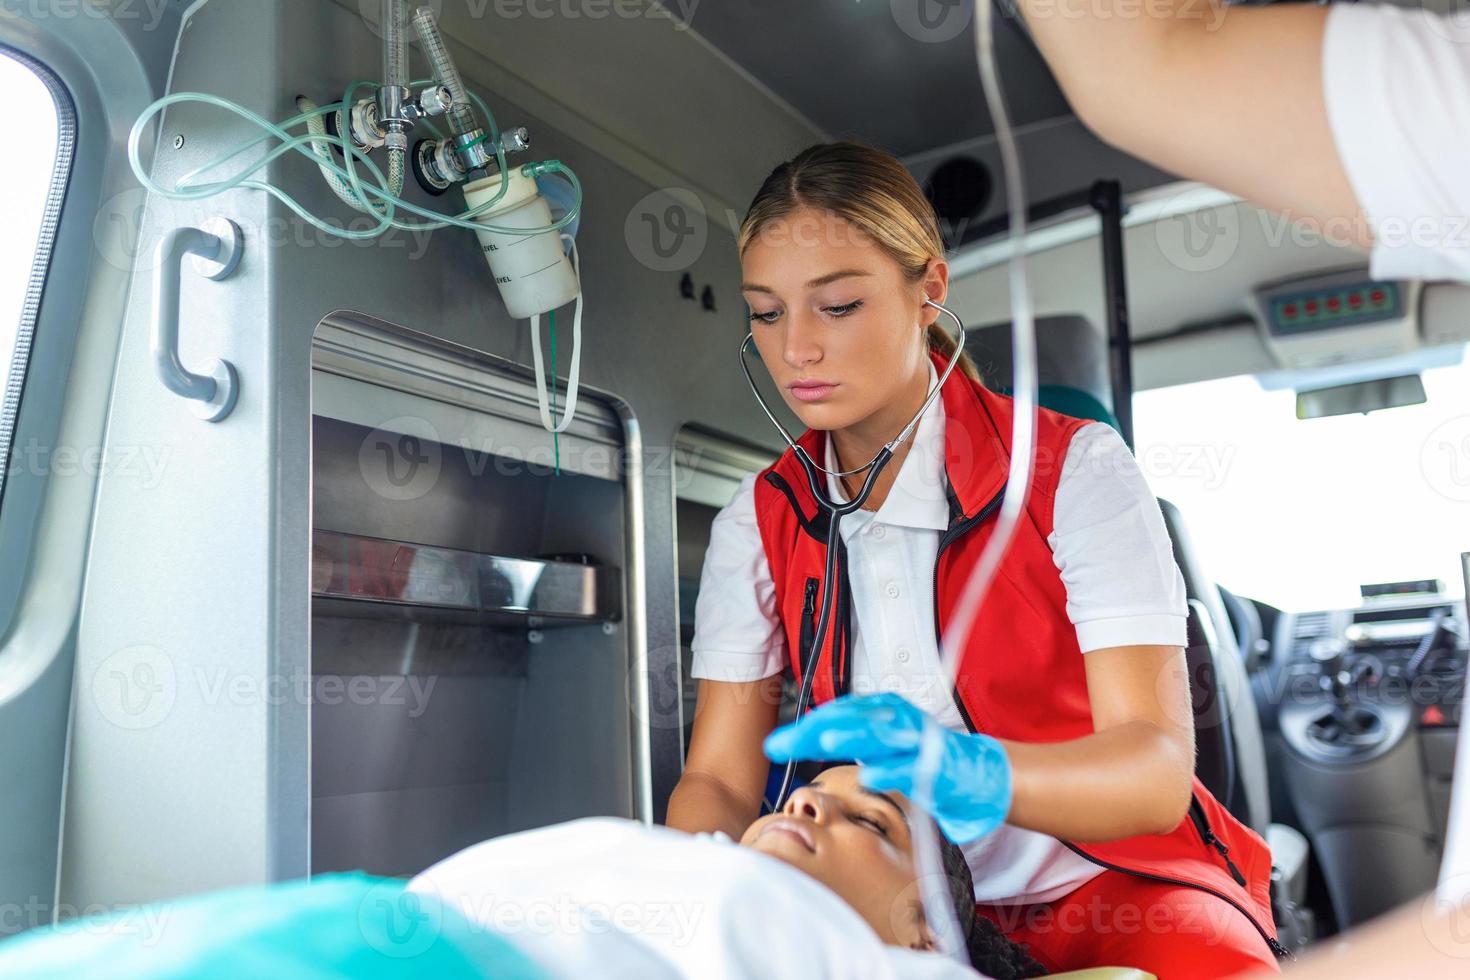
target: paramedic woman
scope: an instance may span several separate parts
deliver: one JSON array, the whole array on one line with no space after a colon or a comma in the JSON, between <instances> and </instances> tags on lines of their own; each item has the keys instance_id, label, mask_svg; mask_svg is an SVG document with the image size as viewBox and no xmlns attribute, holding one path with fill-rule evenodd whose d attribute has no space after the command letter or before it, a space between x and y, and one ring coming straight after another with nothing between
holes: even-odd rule
<instances>
[{"instance_id":1,"label":"paramedic woman","mask_svg":"<svg viewBox=\"0 0 1470 980\"><path fill-rule=\"evenodd\" d=\"M843 695L898 694L956 735L1003 748L1006 823L965 845L978 904L1054 971L1119 962L1168 976L1221 976L1254 966L1274 967L1268 854L1262 840L1228 814L1193 776L1193 730L1184 660L1186 595L1159 509L1126 445L1110 427L1042 410L1037 435L1037 466L1027 508L965 649L954 691L941 680L936 639L993 527L1007 473L1012 401L985 388L968 360L950 378L880 478L866 506L840 523L837 613L812 676L815 706ZM867 462L918 411L953 350L934 305L946 299L948 270L935 214L914 179L896 159L873 148L846 142L812 146L768 176L741 225L738 246L754 341L766 369L808 431L800 442L832 472ZM770 765L761 745L778 720L779 674L809 631L823 572L826 527L792 451L747 479L713 523L698 602L693 647L699 698L686 769L669 802L668 824L689 831L720 830L737 838L758 815ZM827 481L832 500L851 499L864 475Z\"/></svg>"}]
</instances>

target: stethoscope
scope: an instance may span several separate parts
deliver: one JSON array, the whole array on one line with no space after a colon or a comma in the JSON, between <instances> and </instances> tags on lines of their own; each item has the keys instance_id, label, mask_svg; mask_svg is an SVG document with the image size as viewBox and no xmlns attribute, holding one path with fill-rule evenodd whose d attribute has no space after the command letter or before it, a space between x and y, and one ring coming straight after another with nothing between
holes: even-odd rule
<instances>
[{"instance_id":1,"label":"stethoscope","mask_svg":"<svg viewBox=\"0 0 1470 980\"><path fill-rule=\"evenodd\" d=\"M748 333L740 345L739 359L753 395L764 413L796 456L806 475L810 489L819 507L830 515L822 590L823 602L812 645L806 656L796 707L796 718L802 717L811 696L814 673L820 651L824 643L835 601L835 590L831 588L836 576L837 551L831 544L838 539L840 518L860 509L868 499L878 478L898 447L912 435L922 417L936 399L964 353L965 327L959 317L942 305L926 298L926 302L951 318L957 327L955 352L945 370L915 415L891 441L885 444L868 464L847 471L831 471L816 463L773 413L757 388L746 359L747 349L753 339L753 331ZM864 472L868 471L860 490L854 498L844 503L834 502L827 493L820 473L840 478ZM781 787L771 811L778 812L789 794L794 776L795 759L787 761Z\"/></svg>"}]
</instances>

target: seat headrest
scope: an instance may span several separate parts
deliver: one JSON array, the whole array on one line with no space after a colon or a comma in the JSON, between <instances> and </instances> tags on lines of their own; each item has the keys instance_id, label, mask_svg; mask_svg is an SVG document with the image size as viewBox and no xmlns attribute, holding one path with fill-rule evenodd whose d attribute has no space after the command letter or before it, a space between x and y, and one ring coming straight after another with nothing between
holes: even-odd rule
<instances>
[{"instance_id":1,"label":"seat headrest","mask_svg":"<svg viewBox=\"0 0 1470 980\"><path fill-rule=\"evenodd\" d=\"M1087 394L1110 412L1113 408L1106 342L1104 334L1082 316L1067 315L1038 317L1036 321L1038 384L1061 386ZM996 392L1013 388L1011 326L1009 321L972 328L966 331L966 350L975 362L986 385Z\"/></svg>"}]
</instances>

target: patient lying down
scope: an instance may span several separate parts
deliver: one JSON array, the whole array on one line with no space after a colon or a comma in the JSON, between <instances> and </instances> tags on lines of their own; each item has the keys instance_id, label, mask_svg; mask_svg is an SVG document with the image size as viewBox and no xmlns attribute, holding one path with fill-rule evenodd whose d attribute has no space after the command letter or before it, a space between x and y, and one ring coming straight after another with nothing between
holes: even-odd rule
<instances>
[{"instance_id":1,"label":"patient lying down","mask_svg":"<svg viewBox=\"0 0 1470 980\"><path fill-rule=\"evenodd\" d=\"M589 818L485 841L437 863L410 882L410 891L442 901L476 924L509 939L554 976L761 977L973 978L976 974L937 953L922 914L908 823L919 815L899 793L875 794L860 785L855 765L828 768L793 794L781 813L760 818L747 829L737 847L724 836L694 835L617 818ZM970 961L984 974L1002 978L1039 976L1043 968L975 912L970 872L960 852L937 831L954 904L969 932Z\"/></svg>"}]
</instances>

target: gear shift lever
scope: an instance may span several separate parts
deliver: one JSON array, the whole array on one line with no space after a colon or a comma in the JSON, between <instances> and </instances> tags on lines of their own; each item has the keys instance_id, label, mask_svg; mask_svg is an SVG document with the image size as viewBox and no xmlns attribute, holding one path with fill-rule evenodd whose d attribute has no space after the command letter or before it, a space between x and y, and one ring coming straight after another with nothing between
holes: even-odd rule
<instances>
[{"instance_id":1,"label":"gear shift lever","mask_svg":"<svg viewBox=\"0 0 1470 980\"><path fill-rule=\"evenodd\" d=\"M1308 726L1308 732L1319 741L1335 747L1358 747L1375 743L1382 733L1383 726L1377 713L1369 708L1357 705L1352 696L1354 674L1344 662L1345 642L1340 640L1322 640L1312 646L1311 654L1320 666L1322 687L1330 694L1332 705L1331 711L1320 716Z\"/></svg>"}]
</instances>

